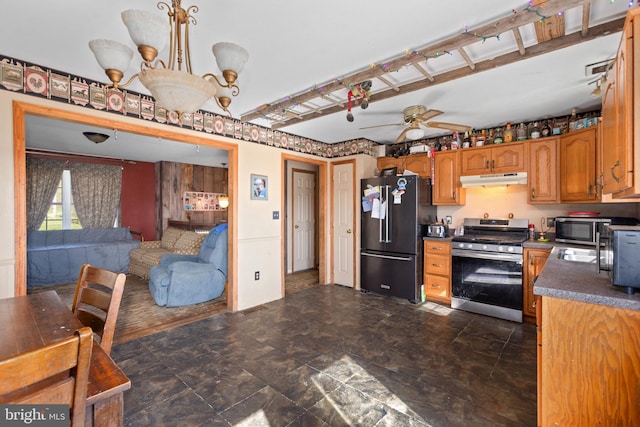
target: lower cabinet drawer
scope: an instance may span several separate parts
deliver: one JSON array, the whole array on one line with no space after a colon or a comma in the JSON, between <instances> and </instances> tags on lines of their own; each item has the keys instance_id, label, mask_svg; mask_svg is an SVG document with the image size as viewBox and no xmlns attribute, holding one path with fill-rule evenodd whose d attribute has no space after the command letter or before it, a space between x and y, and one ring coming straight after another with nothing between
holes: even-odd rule
<instances>
[{"instance_id":1,"label":"lower cabinet drawer","mask_svg":"<svg viewBox=\"0 0 640 427\"><path fill-rule=\"evenodd\" d=\"M433 274L446 276L450 275L451 255L436 255L428 254L425 261L424 269L427 274Z\"/></svg>"},{"instance_id":2,"label":"lower cabinet drawer","mask_svg":"<svg viewBox=\"0 0 640 427\"><path fill-rule=\"evenodd\" d=\"M427 299L434 298L441 300L450 298L450 289L449 278L440 276L427 274L425 278L424 288Z\"/></svg>"}]
</instances>

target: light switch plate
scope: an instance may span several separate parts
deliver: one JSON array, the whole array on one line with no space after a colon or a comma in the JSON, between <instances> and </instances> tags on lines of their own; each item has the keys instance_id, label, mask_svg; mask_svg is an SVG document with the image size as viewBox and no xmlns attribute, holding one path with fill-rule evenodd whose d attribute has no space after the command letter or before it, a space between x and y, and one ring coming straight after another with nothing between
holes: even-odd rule
<instances>
[{"instance_id":1,"label":"light switch plate","mask_svg":"<svg viewBox=\"0 0 640 427\"><path fill-rule=\"evenodd\" d=\"M452 223L452 216L446 216L445 218L446 224L451 225Z\"/></svg>"},{"instance_id":2,"label":"light switch plate","mask_svg":"<svg viewBox=\"0 0 640 427\"><path fill-rule=\"evenodd\" d=\"M272 214L272 218L275 220L279 219L279 211L273 211Z\"/></svg>"}]
</instances>

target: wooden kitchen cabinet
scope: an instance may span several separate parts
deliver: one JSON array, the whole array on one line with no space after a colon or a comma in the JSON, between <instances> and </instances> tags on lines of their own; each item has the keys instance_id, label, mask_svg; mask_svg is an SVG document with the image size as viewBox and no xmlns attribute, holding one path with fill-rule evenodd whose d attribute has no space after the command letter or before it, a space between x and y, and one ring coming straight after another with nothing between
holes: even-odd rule
<instances>
[{"instance_id":1,"label":"wooden kitchen cabinet","mask_svg":"<svg viewBox=\"0 0 640 427\"><path fill-rule=\"evenodd\" d=\"M558 138L544 138L526 143L528 152L528 203L532 204L559 203L559 185Z\"/></svg>"},{"instance_id":2,"label":"wooden kitchen cabinet","mask_svg":"<svg viewBox=\"0 0 640 427\"><path fill-rule=\"evenodd\" d=\"M459 158L459 154L461 150L454 150L452 151L440 151L435 153L434 160L434 169L432 199L433 205L465 205L465 191L460 187Z\"/></svg>"},{"instance_id":3,"label":"wooden kitchen cabinet","mask_svg":"<svg viewBox=\"0 0 640 427\"><path fill-rule=\"evenodd\" d=\"M640 108L640 95L634 89L634 81L640 82L640 67L634 67L634 55L640 55L640 20L636 19L640 14L634 10L629 10L622 34L614 65L606 75L606 80L602 85L603 92L602 101L603 137L601 150L602 156L602 173L601 178L602 192L606 194L614 193L614 197L623 197L640 194L640 186L638 182L634 182L634 155L638 156L634 142L635 138L634 109ZM635 51L638 44L638 52Z\"/></svg>"},{"instance_id":4,"label":"wooden kitchen cabinet","mask_svg":"<svg viewBox=\"0 0 640 427\"><path fill-rule=\"evenodd\" d=\"M378 157L377 160L377 167L380 171L381 170L392 167L397 167L399 173L402 173L401 160L400 158L390 157L385 157L387 156L383 157Z\"/></svg>"},{"instance_id":5,"label":"wooden kitchen cabinet","mask_svg":"<svg viewBox=\"0 0 640 427\"><path fill-rule=\"evenodd\" d=\"M431 160L426 153L419 153L415 154L411 154L406 156L401 156L397 158L391 157L377 157L377 168L380 170L391 167L397 167L397 172L402 173L406 170L416 173L423 178L427 178L431 177Z\"/></svg>"},{"instance_id":6,"label":"wooden kitchen cabinet","mask_svg":"<svg viewBox=\"0 0 640 427\"><path fill-rule=\"evenodd\" d=\"M636 351L640 343L640 311L632 310L546 296L542 296L541 319L538 352L538 426L624 426L637 425L640 415L639 395L640 371L640 352Z\"/></svg>"},{"instance_id":7,"label":"wooden kitchen cabinet","mask_svg":"<svg viewBox=\"0 0 640 427\"><path fill-rule=\"evenodd\" d=\"M523 143L511 143L502 145L472 148L461 150L461 175L465 176L470 175L476 175L492 173L500 173L521 172L526 170L525 159L525 148Z\"/></svg>"},{"instance_id":8,"label":"wooden kitchen cabinet","mask_svg":"<svg viewBox=\"0 0 640 427\"><path fill-rule=\"evenodd\" d=\"M409 154L405 160L404 169L405 169L418 174L421 178L427 178L431 177L431 158L428 157L426 153Z\"/></svg>"},{"instance_id":9,"label":"wooden kitchen cabinet","mask_svg":"<svg viewBox=\"0 0 640 427\"><path fill-rule=\"evenodd\" d=\"M539 276L549 256L551 249L537 248L524 248L523 256L525 264L523 271L523 313L526 321L535 321L536 317L536 309L537 303L536 298L533 292L534 283L535 279Z\"/></svg>"},{"instance_id":10,"label":"wooden kitchen cabinet","mask_svg":"<svg viewBox=\"0 0 640 427\"><path fill-rule=\"evenodd\" d=\"M424 240L424 279L423 281L426 300L449 304L451 303L451 242L430 240Z\"/></svg>"},{"instance_id":11,"label":"wooden kitchen cabinet","mask_svg":"<svg viewBox=\"0 0 640 427\"><path fill-rule=\"evenodd\" d=\"M560 198L562 203L594 203L600 201L600 194L597 182L598 177L596 156L597 150L597 143L596 139L597 131L596 126L568 133L560 138Z\"/></svg>"}]
</instances>

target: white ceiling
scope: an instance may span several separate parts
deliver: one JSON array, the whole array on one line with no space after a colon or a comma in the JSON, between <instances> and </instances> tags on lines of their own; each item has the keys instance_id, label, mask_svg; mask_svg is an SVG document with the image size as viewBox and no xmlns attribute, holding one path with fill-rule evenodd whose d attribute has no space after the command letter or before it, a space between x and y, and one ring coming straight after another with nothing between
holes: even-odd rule
<instances>
[{"instance_id":1,"label":"white ceiling","mask_svg":"<svg viewBox=\"0 0 640 427\"><path fill-rule=\"evenodd\" d=\"M233 99L230 109L236 119L262 105L277 103L291 96L372 66L379 66L391 58L439 42L498 19L507 19L516 11L523 11L528 3L518 0L471 0L445 1L401 0L394 2L378 0L326 0L320 3L289 0L256 1L237 0L229 2L200 1L195 17L199 23L191 29L192 64L195 73L219 72L209 46L216 41L232 41L245 47L251 55L239 79L241 94ZM402 123L402 108L417 104L444 111L435 120L464 124L481 128L570 114L571 110L589 111L600 107L600 99L589 95L596 85L587 85L595 77L585 75L585 65L613 58L620 39L620 32L567 48L371 104L367 110L353 109L355 121L346 121L346 110L287 127L283 131L328 143L365 138L381 143L393 142L403 127L393 126L364 130L358 128L390 123ZM110 38L134 47L119 16L122 10L132 8L156 10L156 0L65 1L21 0L2 5L5 19L0 27L1 54L107 83L107 79L86 44L91 38ZM467 50L474 60L481 61L517 49L512 32L472 44ZM623 17L628 7L627 1L591 0L590 26ZM456 52L423 62L424 68L435 74L458 67L462 59ZM582 21L581 6L565 11L566 33L579 31ZM151 152L146 149L137 154L127 150L136 144L112 144L113 156L133 159ZM536 43L534 27L521 27L525 48ZM401 69L396 72L399 80L412 79L411 70ZM139 68L135 57L125 75L125 80ZM215 103L209 102L202 109L220 113ZM136 82L129 88L142 93L149 92ZM42 137L50 138L54 133L47 123ZM448 132L429 128L428 137ZM271 122L258 118L254 123L269 127ZM62 132L63 126L55 126L55 132ZM184 7L194 4L185 0Z\"/></svg>"}]
</instances>

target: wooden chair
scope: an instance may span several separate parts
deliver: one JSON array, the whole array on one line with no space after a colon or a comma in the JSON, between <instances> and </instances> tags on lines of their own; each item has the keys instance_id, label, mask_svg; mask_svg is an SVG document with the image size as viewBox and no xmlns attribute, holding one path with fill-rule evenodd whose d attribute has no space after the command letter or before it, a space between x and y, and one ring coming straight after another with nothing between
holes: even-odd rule
<instances>
[{"instance_id":1,"label":"wooden chair","mask_svg":"<svg viewBox=\"0 0 640 427\"><path fill-rule=\"evenodd\" d=\"M115 328L125 283L126 277L124 273L118 273L84 264L81 268L77 282L72 311L82 324L90 327L100 339L100 346L109 355L112 346Z\"/></svg>"},{"instance_id":2,"label":"wooden chair","mask_svg":"<svg viewBox=\"0 0 640 427\"><path fill-rule=\"evenodd\" d=\"M75 335L37 349L8 358L0 361L0 404L69 404L71 411L71 423L73 427L84 426L86 409L86 399L89 373L93 342L93 334L89 326L76 331Z\"/></svg>"}]
</instances>

